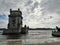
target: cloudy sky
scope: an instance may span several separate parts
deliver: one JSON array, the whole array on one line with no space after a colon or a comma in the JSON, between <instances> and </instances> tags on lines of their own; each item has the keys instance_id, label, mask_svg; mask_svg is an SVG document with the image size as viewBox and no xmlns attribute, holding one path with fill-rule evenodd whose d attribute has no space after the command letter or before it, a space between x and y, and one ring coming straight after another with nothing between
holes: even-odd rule
<instances>
[{"instance_id":1,"label":"cloudy sky","mask_svg":"<svg viewBox=\"0 0 60 45\"><path fill-rule=\"evenodd\" d=\"M27 24L26 25L33 28L38 27L45 27L45 28L49 27L52 28L50 27L55 28L55 26L59 26L60 28L60 0L0 0L0 28L7 28L8 20L9 10L10 8L14 10L17 10L19 7L23 14L23 25Z\"/></svg>"}]
</instances>

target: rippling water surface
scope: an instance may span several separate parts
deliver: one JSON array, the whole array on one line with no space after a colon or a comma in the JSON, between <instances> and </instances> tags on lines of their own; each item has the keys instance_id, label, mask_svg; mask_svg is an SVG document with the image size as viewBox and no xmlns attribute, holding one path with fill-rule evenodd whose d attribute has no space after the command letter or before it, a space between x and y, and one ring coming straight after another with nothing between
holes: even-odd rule
<instances>
[{"instance_id":1,"label":"rippling water surface","mask_svg":"<svg viewBox=\"0 0 60 45\"><path fill-rule=\"evenodd\" d=\"M54 39L58 39L59 41L60 38L52 37L51 32L52 34L52 30L28 30L30 31L26 34L16 35L2 35L2 31L0 31L0 41L2 41L10 39L16 39L29 40L34 40L32 39L38 40L42 40L51 39L49 40Z\"/></svg>"}]
</instances>

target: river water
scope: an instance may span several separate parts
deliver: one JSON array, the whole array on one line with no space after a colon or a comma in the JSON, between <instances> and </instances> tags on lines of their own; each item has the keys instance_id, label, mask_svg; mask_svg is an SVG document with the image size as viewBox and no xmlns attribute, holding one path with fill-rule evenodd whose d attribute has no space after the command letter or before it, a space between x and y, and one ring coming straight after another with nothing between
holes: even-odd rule
<instances>
[{"instance_id":1,"label":"river water","mask_svg":"<svg viewBox=\"0 0 60 45\"><path fill-rule=\"evenodd\" d=\"M60 41L60 38L58 37L54 37L50 34L52 34L52 30L29 30L27 34L15 35L2 35L2 32L4 31L0 31L0 42L7 40L14 39L19 39L23 40L24 43L39 43L46 42L47 40L47 42Z\"/></svg>"},{"instance_id":2,"label":"river water","mask_svg":"<svg viewBox=\"0 0 60 45\"><path fill-rule=\"evenodd\" d=\"M51 34L52 32L52 30L29 30L27 34L15 35L2 35L2 31L0 31L0 41L4 39L4 40L11 39L42 39L53 38Z\"/></svg>"}]
</instances>

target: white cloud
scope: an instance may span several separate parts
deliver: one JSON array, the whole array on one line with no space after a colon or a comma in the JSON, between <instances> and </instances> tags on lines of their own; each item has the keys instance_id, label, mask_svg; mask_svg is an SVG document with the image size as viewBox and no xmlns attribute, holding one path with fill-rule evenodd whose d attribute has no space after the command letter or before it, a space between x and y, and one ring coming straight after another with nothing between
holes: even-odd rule
<instances>
[{"instance_id":1,"label":"white cloud","mask_svg":"<svg viewBox=\"0 0 60 45\"><path fill-rule=\"evenodd\" d=\"M60 23L59 21L60 20L59 16L60 17L59 13L60 14L59 12L60 12L60 5L59 5L60 3L59 3L60 2L59 0L56 1L56 0L0 0L0 15L2 13L6 14L6 18L9 15L9 10L11 7L12 9L16 9L17 10L19 8L20 8L23 14L23 23L25 25L26 24L26 25L29 25L30 27L55 27L57 25L59 26ZM3 22L4 21L4 26L3 23L2 24L3 26L0 25L0 27L6 27L7 23L6 24L7 20L5 20L5 21L4 20L1 21L0 22ZM7 18L8 19L8 18ZM5 21L6 21L6 22Z\"/></svg>"}]
</instances>

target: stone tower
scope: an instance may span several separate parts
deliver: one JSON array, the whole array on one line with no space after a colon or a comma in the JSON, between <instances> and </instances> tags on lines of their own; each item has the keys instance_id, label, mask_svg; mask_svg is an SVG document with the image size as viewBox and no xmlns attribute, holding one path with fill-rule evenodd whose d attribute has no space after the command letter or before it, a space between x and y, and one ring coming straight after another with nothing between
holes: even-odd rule
<instances>
[{"instance_id":1,"label":"stone tower","mask_svg":"<svg viewBox=\"0 0 60 45\"><path fill-rule=\"evenodd\" d=\"M10 9L9 21L8 25L8 29L9 31L7 32L14 33L20 33L22 28L22 21L23 17L22 16L22 12L19 10L21 9L15 10Z\"/></svg>"}]
</instances>

